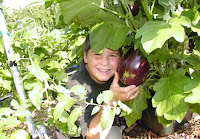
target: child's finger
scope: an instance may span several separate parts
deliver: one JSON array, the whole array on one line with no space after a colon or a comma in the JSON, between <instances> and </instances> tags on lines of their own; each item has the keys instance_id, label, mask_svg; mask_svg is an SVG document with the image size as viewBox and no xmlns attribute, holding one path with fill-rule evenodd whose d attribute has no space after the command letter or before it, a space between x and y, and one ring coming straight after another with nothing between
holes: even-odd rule
<instances>
[{"instance_id":1,"label":"child's finger","mask_svg":"<svg viewBox=\"0 0 200 139\"><path fill-rule=\"evenodd\" d=\"M138 93L139 95L139 90L137 91L128 99L131 100L137 97Z\"/></svg>"},{"instance_id":2,"label":"child's finger","mask_svg":"<svg viewBox=\"0 0 200 139\"><path fill-rule=\"evenodd\" d=\"M116 85L117 84L118 86L119 76L117 72L115 72L114 78L112 84Z\"/></svg>"},{"instance_id":3,"label":"child's finger","mask_svg":"<svg viewBox=\"0 0 200 139\"><path fill-rule=\"evenodd\" d=\"M133 89L137 87L134 85L129 85L131 86L124 87L124 91L127 92L131 91Z\"/></svg>"}]
</instances>

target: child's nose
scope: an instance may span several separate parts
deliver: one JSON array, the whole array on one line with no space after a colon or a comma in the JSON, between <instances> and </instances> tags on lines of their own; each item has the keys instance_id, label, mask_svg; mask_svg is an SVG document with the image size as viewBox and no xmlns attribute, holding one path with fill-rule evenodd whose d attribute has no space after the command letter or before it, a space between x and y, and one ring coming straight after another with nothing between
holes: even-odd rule
<instances>
[{"instance_id":1,"label":"child's nose","mask_svg":"<svg viewBox=\"0 0 200 139\"><path fill-rule=\"evenodd\" d=\"M109 58L105 56L103 58L102 56L101 64L104 65L108 65L109 63Z\"/></svg>"}]
</instances>

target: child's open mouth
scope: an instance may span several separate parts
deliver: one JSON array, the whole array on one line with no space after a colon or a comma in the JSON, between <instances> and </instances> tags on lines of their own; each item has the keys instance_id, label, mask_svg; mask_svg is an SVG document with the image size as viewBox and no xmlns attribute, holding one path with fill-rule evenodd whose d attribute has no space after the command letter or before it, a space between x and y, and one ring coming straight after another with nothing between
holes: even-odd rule
<instances>
[{"instance_id":1,"label":"child's open mouth","mask_svg":"<svg viewBox=\"0 0 200 139\"><path fill-rule=\"evenodd\" d=\"M110 69L105 69L97 68L98 71L102 73L106 73L110 71Z\"/></svg>"}]
</instances>

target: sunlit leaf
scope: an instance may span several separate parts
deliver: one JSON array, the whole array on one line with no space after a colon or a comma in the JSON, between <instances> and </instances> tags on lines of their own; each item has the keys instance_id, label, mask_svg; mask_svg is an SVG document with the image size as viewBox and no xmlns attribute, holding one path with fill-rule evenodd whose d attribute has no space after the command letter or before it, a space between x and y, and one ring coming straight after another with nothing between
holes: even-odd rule
<instances>
[{"instance_id":1,"label":"sunlit leaf","mask_svg":"<svg viewBox=\"0 0 200 139\"><path fill-rule=\"evenodd\" d=\"M100 109L102 107L98 106L95 106L92 110L91 116L92 115L93 115L97 113Z\"/></svg>"},{"instance_id":2,"label":"sunlit leaf","mask_svg":"<svg viewBox=\"0 0 200 139\"><path fill-rule=\"evenodd\" d=\"M198 85L190 91L192 91L192 93L188 95L185 99L186 102L194 104L195 103L200 103L200 73L198 72L194 72L192 75L194 83L193 81L193 85L194 84Z\"/></svg>"},{"instance_id":3,"label":"sunlit leaf","mask_svg":"<svg viewBox=\"0 0 200 139\"><path fill-rule=\"evenodd\" d=\"M118 101L118 104L122 110L126 112L128 114L130 114L132 111L133 110L126 105L120 101Z\"/></svg>"},{"instance_id":4,"label":"sunlit leaf","mask_svg":"<svg viewBox=\"0 0 200 139\"><path fill-rule=\"evenodd\" d=\"M0 115L5 115L9 116L10 114L14 112L14 111L9 108L0 108Z\"/></svg>"},{"instance_id":5,"label":"sunlit leaf","mask_svg":"<svg viewBox=\"0 0 200 139\"><path fill-rule=\"evenodd\" d=\"M109 102L113 97L113 92L110 90L106 90L102 92L102 98L105 103L109 103Z\"/></svg>"},{"instance_id":6,"label":"sunlit leaf","mask_svg":"<svg viewBox=\"0 0 200 139\"><path fill-rule=\"evenodd\" d=\"M13 99L10 104L11 104L11 105L14 109L18 109L20 107L18 102L14 99Z\"/></svg>"},{"instance_id":7,"label":"sunlit leaf","mask_svg":"<svg viewBox=\"0 0 200 139\"><path fill-rule=\"evenodd\" d=\"M80 106L75 108L74 108L70 114L68 118L68 126L69 128L73 126L75 122L78 118L81 114L82 116L82 112L83 108Z\"/></svg>"},{"instance_id":8,"label":"sunlit leaf","mask_svg":"<svg viewBox=\"0 0 200 139\"><path fill-rule=\"evenodd\" d=\"M149 54L150 53L154 50L158 48L161 48L165 42L167 40L172 37L174 37L178 42L182 42L184 41L185 33L183 26L185 26L189 27L191 24L190 20L187 17L183 16L185 17L179 16L181 17L174 17L170 19L168 23L166 23L163 21L153 21L147 22L144 26L140 28L135 37L136 39L142 36L141 42L143 45L144 50Z\"/></svg>"},{"instance_id":9,"label":"sunlit leaf","mask_svg":"<svg viewBox=\"0 0 200 139\"><path fill-rule=\"evenodd\" d=\"M59 101L60 102L65 102L63 104L63 108L67 111L69 111L71 107L75 104L75 100L71 97L69 96L71 95L66 95L59 93L57 98Z\"/></svg>"},{"instance_id":10,"label":"sunlit leaf","mask_svg":"<svg viewBox=\"0 0 200 139\"><path fill-rule=\"evenodd\" d=\"M30 91L29 90L28 95L31 100L31 101L35 107L36 107L39 111L41 106L43 95L43 94L37 90L32 90L34 91Z\"/></svg>"},{"instance_id":11,"label":"sunlit leaf","mask_svg":"<svg viewBox=\"0 0 200 139\"><path fill-rule=\"evenodd\" d=\"M153 107L156 107L156 112L158 115L159 116L163 116L168 120L176 120L179 122L181 122L184 117L186 113L187 105L184 101L186 94L184 94L184 87L187 83L189 80L189 78L185 76L185 72L184 69L177 69L170 72L168 77L162 78L157 82L155 84L153 88L156 92L152 100Z\"/></svg>"},{"instance_id":12,"label":"sunlit leaf","mask_svg":"<svg viewBox=\"0 0 200 139\"><path fill-rule=\"evenodd\" d=\"M63 111L63 114L62 112L60 119L59 117L59 121L61 121L63 123L67 123L68 121L69 114L65 111Z\"/></svg>"},{"instance_id":13,"label":"sunlit leaf","mask_svg":"<svg viewBox=\"0 0 200 139\"><path fill-rule=\"evenodd\" d=\"M46 73L38 66L40 65L34 64L36 65L32 65L28 66L29 71L38 79L43 82L44 78Z\"/></svg>"},{"instance_id":14,"label":"sunlit leaf","mask_svg":"<svg viewBox=\"0 0 200 139\"><path fill-rule=\"evenodd\" d=\"M105 106L102 112L101 121L101 126L102 130L104 130L112 124L114 119L115 114L113 110L111 110L111 109L108 105L106 108Z\"/></svg>"},{"instance_id":15,"label":"sunlit leaf","mask_svg":"<svg viewBox=\"0 0 200 139\"><path fill-rule=\"evenodd\" d=\"M56 89L57 92L59 93L66 94L70 94L70 90L66 89L64 86L58 85L54 85L53 88Z\"/></svg>"},{"instance_id":16,"label":"sunlit leaf","mask_svg":"<svg viewBox=\"0 0 200 139\"><path fill-rule=\"evenodd\" d=\"M125 102L125 103L128 107L132 109L132 112L129 114L127 115L126 113L124 117L125 117L127 126L131 126L133 124L139 119L140 119L142 115L142 111L146 109L148 107L147 103L147 99L149 99L151 97L150 94L142 89L137 97L131 101Z\"/></svg>"},{"instance_id":17,"label":"sunlit leaf","mask_svg":"<svg viewBox=\"0 0 200 139\"><path fill-rule=\"evenodd\" d=\"M24 110L26 109L19 108L18 110L17 108L16 114L15 112L16 116L21 117L25 117L32 116L31 112L28 110Z\"/></svg>"},{"instance_id":18,"label":"sunlit leaf","mask_svg":"<svg viewBox=\"0 0 200 139\"><path fill-rule=\"evenodd\" d=\"M77 95L81 98L79 99L84 99L87 92L87 91L84 86L80 85L76 85L74 86L69 90L72 92L76 95Z\"/></svg>"},{"instance_id":19,"label":"sunlit leaf","mask_svg":"<svg viewBox=\"0 0 200 139\"><path fill-rule=\"evenodd\" d=\"M53 116L55 121L56 120L60 118L64 110L64 107L67 102L58 102L54 110Z\"/></svg>"},{"instance_id":20,"label":"sunlit leaf","mask_svg":"<svg viewBox=\"0 0 200 139\"><path fill-rule=\"evenodd\" d=\"M5 127L3 128L10 129L8 128L13 128L20 124L21 122L19 120L18 121L16 117L8 117L8 118L4 120L3 124Z\"/></svg>"}]
</instances>

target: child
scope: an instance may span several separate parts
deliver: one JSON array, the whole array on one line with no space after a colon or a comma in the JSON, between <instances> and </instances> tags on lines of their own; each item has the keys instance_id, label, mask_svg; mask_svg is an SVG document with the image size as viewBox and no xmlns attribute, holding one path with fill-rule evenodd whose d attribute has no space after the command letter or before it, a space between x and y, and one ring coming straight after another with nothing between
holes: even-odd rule
<instances>
[{"instance_id":1,"label":"child","mask_svg":"<svg viewBox=\"0 0 200 139\"><path fill-rule=\"evenodd\" d=\"M119 77L116 71L121 57L120 50L115 51L107 48L105 48L103 52L99 54L95 53L90 47L89 37L86 38L84 49L84 62L82 62L79 68L70 78L68 84L68 88L78 84L82 85L86 88L87 92L87 97L86 101L89 102L92 98L95 101L97 97L102 91L107 90L112 90L114 94L112 99L109 104L103 104L106 105L112 105L112 101L116 101L120 100L122 102L128 101L134 99L138 95L139 91L139 87L133 85L126 87L120 87L118 83ZM101 138L103 139L111 137L117 139L114 135L117 135L118 138L123 138L120 132L120 128L116 126L111 126L106 129L102 131L101 127L100 122L101 117L103 108L101 108L99 112L94 115L90 115L94 106L88 105L83 111L81 117L80 115L76 123L81 126L82 132L81 134L83 138L92 139L97 139ZM86 104L80 103L79 102L78 104L85 108Z\"/></svg>"}]
</instances>

